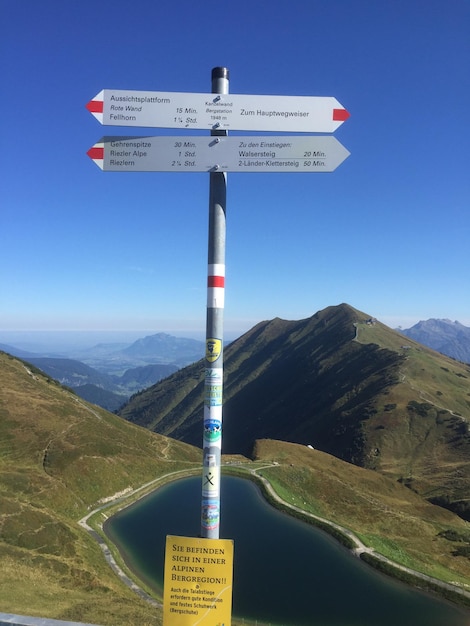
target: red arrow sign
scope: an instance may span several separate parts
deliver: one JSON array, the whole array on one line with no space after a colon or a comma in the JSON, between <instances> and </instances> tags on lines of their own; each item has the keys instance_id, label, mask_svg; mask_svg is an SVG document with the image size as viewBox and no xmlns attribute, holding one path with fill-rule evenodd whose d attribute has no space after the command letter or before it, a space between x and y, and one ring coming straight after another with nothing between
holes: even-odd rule
<instances>
[{"instance_id":1,"label":"red arrow sign","mask_svg":"<svg viewBox=\"0 0 470 626\"><path fill-rule=\"evenodd\" d=\"M91 100L87 103L86 107L92 114L99 113L103 113L103 104L104 104L102 100Z\"/></svg>"},{"instance_id":2,"label":"red arrow sign","mask_svg":"<svg viewBox=\"0 0 470 626\"><path fill-rule=\"evenodd\" d=\"M335 121L341 121L341 122L345 121L350 117L350 113L345 109L333 109L333 118L331 118Z\"/></svg>"},{"instance_id":3,"label":"red arrow sign","mask_svg":"<svg viewBox=\"0 0 470 626\"><path fill-rule=\"evenodd\" d=\"M97 144L91 148L87 151L87 155L93 160L100 160L104 159L104 147L99 147Z\"/></svg>"}]
</instances>

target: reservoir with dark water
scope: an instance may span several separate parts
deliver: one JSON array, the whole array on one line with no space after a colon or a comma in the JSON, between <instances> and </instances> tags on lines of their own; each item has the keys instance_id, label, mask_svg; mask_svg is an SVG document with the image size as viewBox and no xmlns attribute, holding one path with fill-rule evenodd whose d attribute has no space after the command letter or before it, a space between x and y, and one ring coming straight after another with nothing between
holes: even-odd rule
<instances>
[{"instance_id":1,"label":"reservoir with dark water","mask_svg":"<svg viewBox=\"0 0 470 626\"><path fill-rule=\"evenodd\" d=\"M221 525L220 538L234 539L233 615L261 624L303 626L470 626L470 612L414 589L381 574L365 564L322 531L278 511L266 502L258 488L249 480L223 475L221 493ZM129 567L154 590L162 591L165 542L166 535L197 537L200 531L201 480L198 476L180 480L165 486L109 519L105 525L105 532L119 548Z\"/></svg>"}]
</instances>

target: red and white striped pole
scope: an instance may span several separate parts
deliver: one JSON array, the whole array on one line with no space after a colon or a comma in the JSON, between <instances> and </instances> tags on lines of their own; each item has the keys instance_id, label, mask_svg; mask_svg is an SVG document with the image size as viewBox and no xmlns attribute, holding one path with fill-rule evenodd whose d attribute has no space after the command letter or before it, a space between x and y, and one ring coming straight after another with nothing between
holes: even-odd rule
<instances>
[{"instance_id":1,"label":"red and white striped pole","mask_svg":"<svg viewBox=\"0 0 470 626\"><path fill-rule=\"evenodd\" d=\"M223 370L223 324L225 281L226 198L226 173L216 171L217 165L210 174L209 217L208 266L206 337L204 405L202 494L201 511L201 537L215 539L219 539L220 521L220 489L221 467L222 428ZM229 73L227 68L217 67L212 70L212 93L224 95L229 93ZM210 135L215 136L227 135L227 131L220 131L215 124Z\"/></svg>"}]
</instances>

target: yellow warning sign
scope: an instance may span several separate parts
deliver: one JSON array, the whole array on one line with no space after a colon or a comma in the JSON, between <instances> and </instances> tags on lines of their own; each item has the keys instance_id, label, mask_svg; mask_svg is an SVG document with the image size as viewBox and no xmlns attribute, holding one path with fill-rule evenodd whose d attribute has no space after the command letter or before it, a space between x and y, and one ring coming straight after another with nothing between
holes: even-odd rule
<instances>
[{"instance_id":1,"label":"yellow warning sign","mask_svg":"<svg viewBox=\"0 0 470 626\"><path fill-rule=\"evenodd\" d=\"M210 338L206 340L206 355L205 357L207 361L212 362L216 361L219 357L221 353L222 347L222 340L214 338Z\"/></svg>"},{"instance_id":2,"label":"yellow warning sign","mask_svg":"<svg viewBox=\"0 0 470 626\"><path fill-rule=\"evenodd\" d=\"M166 539L166 545L164 575L164 607L163 626L224 626L231 626L233 559L233 540L180 537L168 535Z\"/></svg>"}]
</instances>

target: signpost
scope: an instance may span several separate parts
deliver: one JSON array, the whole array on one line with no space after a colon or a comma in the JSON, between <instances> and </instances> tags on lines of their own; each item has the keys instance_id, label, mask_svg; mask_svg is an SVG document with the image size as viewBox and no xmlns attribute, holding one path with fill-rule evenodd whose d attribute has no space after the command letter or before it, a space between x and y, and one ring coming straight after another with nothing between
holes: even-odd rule
<instances>
[{"instance_id":1,"label":"signpost","mask_svg":"<svg viewBox=\"0 0 470 626\"><path fill-rule=\"evenodd\" d=\"M333 172L350 154L339 141L332 136L271 136L173 137L166 136L150 137L104 137L89 150L87 154L103 171L219 172Z\"/></svg>"},{"instance_id":2,"label":"signpost","mask_svg":"<svg viewBox=\"0 0 470 626\"><path fill-rule=\"evenodd\" d=\"M302 132L306 133L319 132L333 133L350 115L334 97L264 95L218 94L117 90L104 89L85 106L98 120L101 124L113 126L174 128L187 129L268 131L273 132Z\"/></svg>"},{"instance_id":3,"label":"signpost","mask_svg":"<svg viewBox=\"0 0 470 626\"><path fill-rule=\"evenodd\" d=\"M164 625L192 626L198 624L230 624L233 554L232 543L219 539L223 377L223 326L225 279L226 195L227 172L332 172L349 156L348 150L332 136L227 136L227 130L311 133L333 133L350 115L334 97L243 95L229 94L229 77L227 68L219 67L212 70L212 94L171 93L147 91L103 90L85 106L102 124L113 126L136 126L211 130L210 136L104 137L86 153L104 171L127 172L137 171L210 172L207 299L201 509L201 539L168 536L165 564L164 599Z\"/></svg>"},{"instance_id":4,"label":"signpost","mask_svg":"<svg viewBox=\"0 0 470 626\"><path fill-rule=\"evenodd\" d=\"M223 377L223 325L225 294L225 252L226 230L226 193L227 181L226 172L212 170L209 175L209 215L207 293L205 369L203 431L203 462L201 516L201 536L214 539L219 537L220 525L220 488L221 466L222 431ZM220 94L221 98L228 94L229 82L229 74L227 68L214 68L212 72L212 92ZM225 138L227 132L223 130L212 130L210 141L216 143Z\"/></svg>"}]
</instances>

